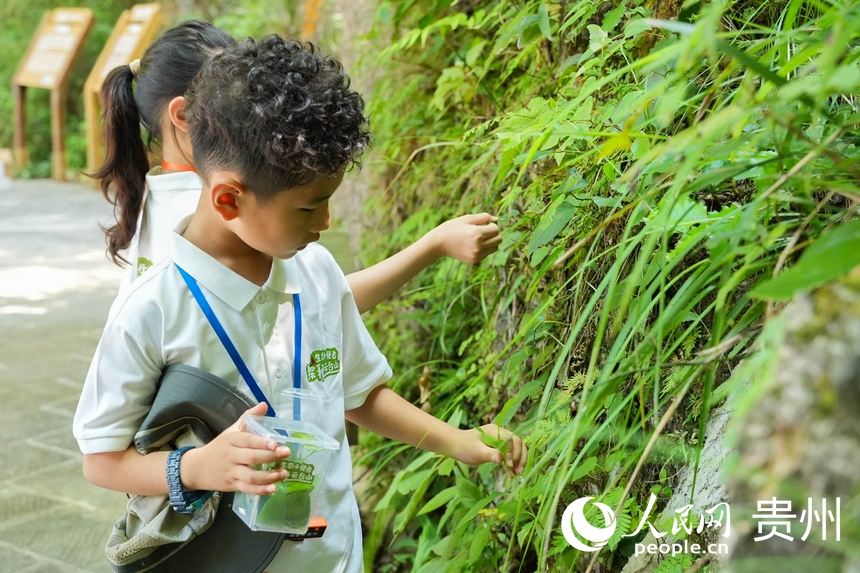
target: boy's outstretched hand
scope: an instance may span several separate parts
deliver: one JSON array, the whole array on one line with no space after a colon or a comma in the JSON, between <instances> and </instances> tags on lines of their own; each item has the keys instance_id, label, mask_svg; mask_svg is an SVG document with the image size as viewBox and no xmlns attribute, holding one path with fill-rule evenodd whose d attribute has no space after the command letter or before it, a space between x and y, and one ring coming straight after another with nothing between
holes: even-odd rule
<instances>
[{"instance_id":1,"label":"boy's outstretched hand","mask_svg":"<svg viewBox=\"0 0 860 573\"><path fill-rule=\"evenodd\" d=\"M441 224L429 232L434 242L442 255L451 257L466 263L477 263L497 250L502 241L497 223L498 218L487 213L466 215L453 219Z\"/></svg>"},{"instance_id":2,"label":"boy's outstretched hand","mask_svg":"<svg viewBox=\"0 0 860 573\"><path fill-rule=\"evenodd\" d=\"M252 469L249 465L269 463L286 458L290 455L290 449L264 437L247 432L245 423L241 418L206 445L188 452L182 457L181 472L181 479L184 486L189 489L220 491L240 491L255 495L268 495L275 491L274 483L287 479L287 470L260 471ZM244 413L259 416L265 415L267 408L266 403L260 403Z\"/></svg>"},{"instance_id":3,"label":"boy's outstretched hand","mask_svg":"<svg viewBox=\"0 0 860 573\"><path fill-rule=\"evenodd\" d=\"M527 448L521 439L509 431L494 424L487 424L477 429L461 430L461 436L453 446L450 456L469 465L477 465L489 462L500 463L504 460L507 466L514 474L521 474L527 459Z\"/></svg>"},{"instance_id":4,"label":"boy's outstretched hand","mask_svg":"<svg viewBox=\"0 0 860 573\"><path fill-rule=\"evenodd\" d=\"M522 472L527 460L527 450L521 439L507 430L494 424L488 424L474 429L460 430L421 410L385 386L379 386L370 392L362 406L346 411L347 419L358 425L383 436L447 456L470 465L478 465L489 462L498 463L506 462L507 468L518 474Z\"/></svg>"}]
</instances>

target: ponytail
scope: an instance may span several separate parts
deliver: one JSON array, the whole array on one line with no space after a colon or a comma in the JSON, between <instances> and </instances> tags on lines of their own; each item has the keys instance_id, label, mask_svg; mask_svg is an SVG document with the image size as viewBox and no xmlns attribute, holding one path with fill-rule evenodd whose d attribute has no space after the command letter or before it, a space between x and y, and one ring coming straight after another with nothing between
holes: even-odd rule
<instances>
[{"instance_id":1,"label":"ponytail","mask_svg":"<svg viewBox=\"0 0 860 573\"><path fill-rule=\"evenodd\" d=\"M137 230L137 223L143 202L146 174L149 170L148 151L149 143L162 141L161 119L171 99L184 95L203 65L212 55L236 43L230 35L207 22L194 20L182 23L167 31L149 46L140 60L114 69L106 77L101 93L104 109L104 137L106 145L106 162L91 177L99 179L103 195L114 207L117 224L105 230L110 255L115 264L129 263L119 253L128 247ZM141 129L148 131L148 144L144 145ZM112 184L113 194L108 191ZM136 82L136 91L131 87Z\"/></svg>"},{"instance_id":2,"label":"ponytail","mask_svg":"<svg viewBox=\"0 0 860 573\"><path fill-rule=\"evenodd\" d=\"M115 264L129 263L118 253L128 247L136 231L137 222L145 191L145 176L149 169L147 152L141 134L141 119L132 87L134 75L129 66L121 66L112 70L105 79L101 92L104 109L104 136L106 151L104 164L94 173L89 176L100 180L101 193L114 207L117 224L105 229L110 256ZM111 183L114 189L113 197L108 193Z\"/></svg>"}]
</instances>

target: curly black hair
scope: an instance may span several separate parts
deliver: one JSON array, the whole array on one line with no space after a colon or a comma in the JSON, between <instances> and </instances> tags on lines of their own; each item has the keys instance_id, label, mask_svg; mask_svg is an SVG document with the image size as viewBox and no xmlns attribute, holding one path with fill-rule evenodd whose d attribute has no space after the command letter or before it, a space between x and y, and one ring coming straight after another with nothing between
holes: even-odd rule
<instances>
[{"instance_id":1,"label":"curly black hair","mask_svg":"<svg viewBox=\"0 0 860 573\"><path fill-rule=\"evenodd\" d=\"M249 39L211 58L201 70L186 94L185 111L196 166L204 178L214 167L236 171L250 192L265 200L284 190L308 183L318 177L333 177L343 170L360 165L359 159L372 141L362 96L350 88L350 81L337 59L321 56L313 45L272 35L259 40Z\"/></svg>"}]
</instances>

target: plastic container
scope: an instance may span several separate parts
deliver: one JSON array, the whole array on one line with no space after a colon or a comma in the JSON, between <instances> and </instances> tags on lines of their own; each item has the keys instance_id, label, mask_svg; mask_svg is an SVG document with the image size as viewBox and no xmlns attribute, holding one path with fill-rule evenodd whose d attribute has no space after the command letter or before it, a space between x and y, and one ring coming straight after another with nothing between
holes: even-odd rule
<instances>
[{"instance_id":1,"label":"plastic container","mask_svg":"<svg viewBox=\"0 0 860 573\"><path fill-rule=\"evenodd\" d=\"M322 397L312 390L304 388L289 388L282 391L280 397L280 401L277 407L277 414L279 418L290 420L313 422L313 414L320 415L321 412L325 412L324 405Z\"/></svg>"},{"instance_id":2,"label":"plastic container","mask_svg":"<svg viewBox=\"0 0 860 573\"><path fill-rule=\"evenodd\" d=\"M286 480L276 483L277 491L271 495L259 496L236 492L232 509L252 530L302 534L306 532L329 466L335 452L340 449L340 443L325 434L316 425L305 422L262 416L246 416L242 418L247 424L247 431L264 436L290 448L291 456L277 463L256 465L255 469L267 470L282 467L291 473Z\"/></svg>"}]
</instances>

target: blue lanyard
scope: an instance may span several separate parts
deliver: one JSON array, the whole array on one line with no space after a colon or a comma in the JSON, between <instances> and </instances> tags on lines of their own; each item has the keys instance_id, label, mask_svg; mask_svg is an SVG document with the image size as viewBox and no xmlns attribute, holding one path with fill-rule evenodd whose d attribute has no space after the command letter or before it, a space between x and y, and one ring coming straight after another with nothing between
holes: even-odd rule
<instances>
[{"instance_id":1,"label":"blue lanyard","mask_svg":"<svg viewBox=\"0 0 860 573\"><path fill-rule=\"evenodd\" d=\"M241 375L257 400L268 404L267 415L272 417L276 416L275 410L259 386L238 352L201 290L196 280L177 264L177 268L207 319L221 341ZM294 340L293 387L297 389L301 388L301 338L302 334L301 321L301 307L299 293L294 293L293 297L295 332ZM293 397L293 417L296 421L301 419L301 402L298 396Z\"/></svg>"}]
</instances>

